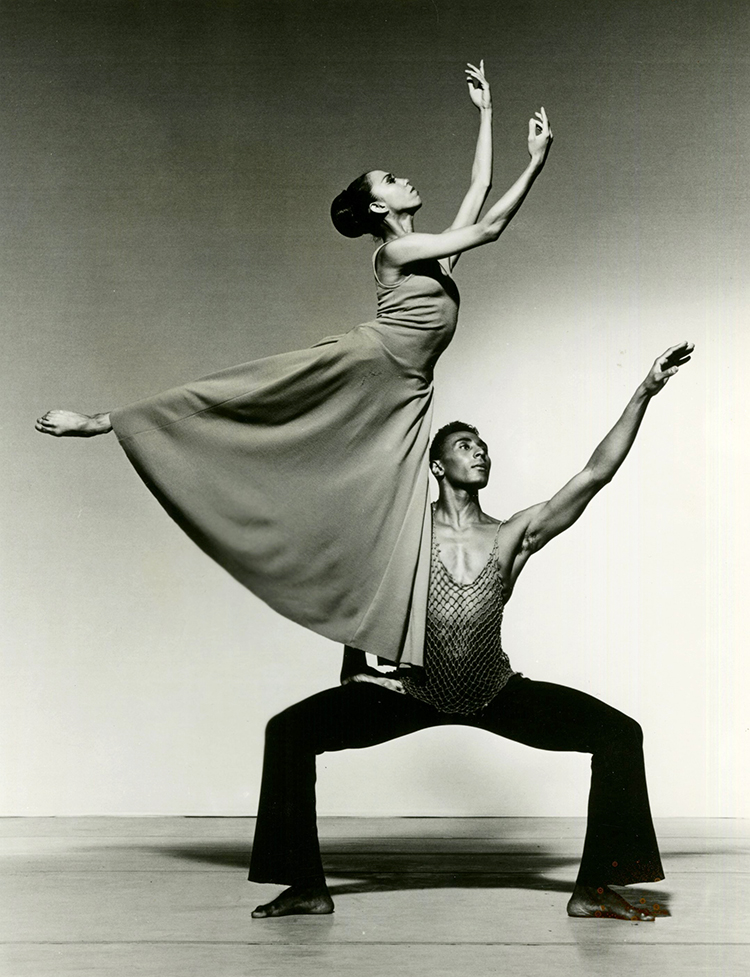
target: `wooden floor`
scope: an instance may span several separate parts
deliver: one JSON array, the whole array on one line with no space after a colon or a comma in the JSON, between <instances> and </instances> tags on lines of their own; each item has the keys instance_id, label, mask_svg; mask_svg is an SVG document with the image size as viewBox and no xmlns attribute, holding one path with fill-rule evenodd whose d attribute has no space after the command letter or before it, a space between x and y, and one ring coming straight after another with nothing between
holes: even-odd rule
<instances>
[{"instance_id":1,"label":"wooden floor","mask_svg":"<svg viewBox=\"0 0 750 977\"><path fill-rule=\"evenodd\" d=\"M279 887L247 883L246 871L253 819L169 818L0 819L0 854L3 864L0 898L0 974L4 977L68 977L72 975L132 977L245 977L332 977L343 974L359 977L459 977L560 975L730 977L750 974L750 821L678 819L656 822L668 880L628 889L631 897L657 909L655 923L569 919L564 913L581 846L583 821L575 819L322 819L324 859L337 910L333 916L251 920L251 908L275 895Z\"/></svg>"}]
</instances>

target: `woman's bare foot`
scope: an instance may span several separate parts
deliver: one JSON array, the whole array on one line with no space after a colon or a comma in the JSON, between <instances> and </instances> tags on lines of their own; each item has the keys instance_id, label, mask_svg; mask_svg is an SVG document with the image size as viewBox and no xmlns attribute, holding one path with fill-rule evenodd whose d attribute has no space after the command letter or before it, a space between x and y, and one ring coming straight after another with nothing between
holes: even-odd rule
<instances>
[{"instance_id":1,"label":"woman's bare foot","mask_svg":"<svg viewBox=\"0 0 750 977\"><path fill-rule=\"evenodd\" d=\"M295 885L285 890L271 902L257 907L252 913L252 918L266 918L297 914L331 914L334 910L334 904L324 882L313 885Z\"/></svg>"},{"instance_id":2,"label":"woman's bare foot","mask_svg":"<svg viewBox=\"0 0 750 977\"><path fill-rule=\"evenodd\" d=\"M655 917L644 908L635 907L606 886L596 887L577 885L567 905L568 916L580 918L601 918L646 921L653 921Z\"/></svg>"},{"instance_id":3,"label":"woman's bare foot","mask_svg":"<svg viewBox=\"0 0 750 977\"><path fill-rule=\"evenodd\" d=\"M92 415L87 415L76 412L64 410L50 410L37 420L35 427L37 431L57 437L90 437L110 432L112 428L109 412Z\"/></svg>"}]
</instances>

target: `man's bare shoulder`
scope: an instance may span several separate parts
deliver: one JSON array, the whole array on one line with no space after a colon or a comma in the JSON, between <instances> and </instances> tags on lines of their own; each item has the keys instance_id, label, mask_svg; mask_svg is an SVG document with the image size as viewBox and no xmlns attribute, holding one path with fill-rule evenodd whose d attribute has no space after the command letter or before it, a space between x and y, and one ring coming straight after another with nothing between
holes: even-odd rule
<instances>
[{"instance_id":1,"label":"man's bare shoulder","mask_svg":"<svg viewBox=\"0 0 750 977\"><path fill-rule=\"evenodd\" d=\"M542 502L518 511L505 520L492 520L497 524L501 524L503 534L512 535L520 532L524 532L532 518L543 508L546 503Z\"/></svg>"},{"instance_id":2,"label":"man's bare shoulder","mask_svg":"<svg viewBox=\"0 0 750 977\"><path fill-rule=\"evenodd\" d=\"M543 507L546 503L539 503L519 511L510 516L507 520L501 521L501 528L497 531L498 537L499 558L501 563L512 562L522 548L527 529L533 518Z\"/></svg>"}]
</instances>

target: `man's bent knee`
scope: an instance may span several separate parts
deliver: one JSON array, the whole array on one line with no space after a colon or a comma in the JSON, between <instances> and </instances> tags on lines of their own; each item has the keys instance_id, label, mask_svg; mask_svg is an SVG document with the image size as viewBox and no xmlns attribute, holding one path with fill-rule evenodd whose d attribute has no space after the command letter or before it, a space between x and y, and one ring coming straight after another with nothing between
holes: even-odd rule
<instances>
[{"instance_id":1,"label":"man's bent knee","mask_svg":"<svg viewBox=\"0 0 750 977\"><path fill-rule=\"evenodd\" d=\"M301 717L295 716L295 707L293 706L273 716L268 722L266 726L266 742L277 742L305 735L304 724L300 721Z\"/></svg>"}]
</instances>

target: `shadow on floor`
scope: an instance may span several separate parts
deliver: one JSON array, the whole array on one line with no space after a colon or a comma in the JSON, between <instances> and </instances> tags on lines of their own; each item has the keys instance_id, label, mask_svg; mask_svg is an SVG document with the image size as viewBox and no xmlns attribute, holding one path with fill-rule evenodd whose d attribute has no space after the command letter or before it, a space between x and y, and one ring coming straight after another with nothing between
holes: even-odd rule
<instances>
[{"instance_id":1,"label":"shadow on floor","mask_svg":"<svg viewBox=\"0 0 750 977\"><path fill-rule=\"evenodd\" d=\"M480 874L465 873L425 874L415 873L407 875L383 874L379 873L342 882L329 880L329 891L333 897L351 894L439 889L519 889L570 894L574 886L573 876L568 880L549 877L540 872L511 873L507 872L491 873L487 872ZM671 915L669 905L671 894L665 890L660 890L657 899L655 892L631 886L626 887L612 886L631 904L645 906L654 916L667 917ZM336 872L333 878L340 879L344 873Z\"/></svg>"},{"instance_id":2,"label":"shadow on floor","mask_svg":"<svg viewBox=\"0 0 750 977\"><path fill-rule=\"evenodd\" d=\"M342 851L340 843L323 844L323 860L332 896L399 891L462 888L517 889L571 893L579 857L547 853L538 844L532 853L525 844L504 843L502 852L463 852L437 851L427 852L416 850L405 840L400 851L392 851L393 839L389 839L389 851L381 853L369 851ZM195 861L247 869L251 852L230 842L223 844L154 846L141 851L152 851L184 861ZM657 891L629 887L616 887L630 903L646 905L655 916L669 916L670 893L664 890ZM551 878L547 873L562 868L571 868L569 879ZM678 853L669 859L680 858Z\"/></svg>"}]
</instances>

